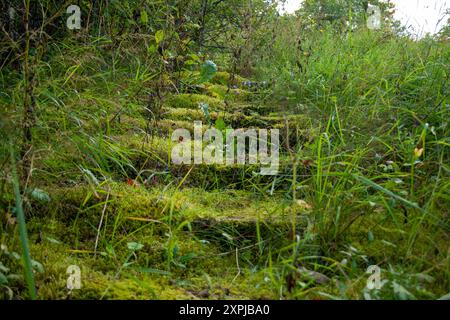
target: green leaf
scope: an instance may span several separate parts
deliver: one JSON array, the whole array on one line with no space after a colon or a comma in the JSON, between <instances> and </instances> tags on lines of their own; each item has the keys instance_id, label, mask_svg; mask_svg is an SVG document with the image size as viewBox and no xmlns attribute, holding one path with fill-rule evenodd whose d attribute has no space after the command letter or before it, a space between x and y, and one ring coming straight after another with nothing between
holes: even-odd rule
<instances>
[{"instance_id":1,"label":"green leaf","mask_svg":"<svg viewBox=\"0 0 450 320\"><path fill-rule=\"evenodd\" d=\"M3 285L8 283L8 280L4 274L0 272L0 285Z\"/></svg>"},{"instance_id":2,"label":"green leaf","mask_svg":"<svg viewBox=\"0 0 450 320\"><path fill-rule=\"evenodd\" d=\"M200 62L200 60L199 56L193 53L192 53L190 54L189 55L189 56L192 60L196 62Z\"/></svg>"},{"instance_id":3,"label":"green leaf","mask_svg":"<svg viewBox=\"0 0 450 320\"><path fill-rule=\"evenodd\" d=\"M33 273L27 235L26 228L25 216L22 205L22 197L20 193L19 180L17 172L14 151L12 140L10 140L10 156L12 167L11 172L15 198L15 202L16 214L19 227L20 240L23 256L23 263L25 274L26 281L29 295L32 300L36 300L36 288ZM11 255L14 255L14 251Z\"/></svg>"},{"instance_id":4,"label":"green leaf","mask_svg":"<svg viewBox=\"0 0 450 320\"><path fill-rule=\"evenodd\" d=\"M84 172L85 173L87 177L89 182L91 182L95 185L98 185L100 183L99 181L93 173L88 169L81 168L82 172Z\"/></svg>"},{"instance_id":5,"label":"green leaf","mask_svg":"<svg viewBox=\"0 0 450 320\"><path fill-rule=\"evenodd\" d=\"M127 245L128 249L132 251L137 251L141 250L144 246L143 244L135 242L128 242Z\"/></svg>"},{"instance_id":6,"label":"green leaf","mask_svg":"<svg viewBox=\"0 0 450 320\"><path fill-rule=\"evenodd\" d=\"M0 264L0 272L7 273L9 272L9 268L6 267L6 265L5 267L1 261Z\"/></svg>"},{"instance_id":7,"label":"green leaf","mask_svg":"<svg viewBox=\"0 0 450 320\"><path fill-rule=\"evenodd\" d=\"M220 131L222 131L226 129L226 125L223 119L221 118L217 118L215 122L215 128Z\"/></svg>"},{"instance_id":8,"label":"green leaf","mask_svg":"<svg viewBox=\"0 0 450 320\"><path fill-rule=\"evenodd\" d=\"M370 232L369 230L368 235L368 242L371 243L374 241L374 236L371 230Z\"/></svg>"},{"instance_id":9,"label":"green leaf","mask_svg":"<svg viewBox=\"0 0 450 320\"><path fill-rule=\"evenodd\" d=\"M148 53L152 54L156 52L157 50L156 46L153 44L149 46L147 50L148 52Z\"/></svg>"},{"instance_id":10,"label":"green leaf","mask_svg":"<svg viewBox=\"0 0 450 320\"><path fill-rule=\"evenodd\" d=\"M11 252L11 254L10 252L11 256L17 260L20 260L21 258L21 256L16 252Z\"/></svg>"},{"instance_id":11,"label":"green leaf","mask_svg":"<svg viewBox=\"0 0 450 320\"><path fill-rule=\"evenodd\" d=\"M23 277L21 275L15 274L11 274L7 275L8 282L10 282L23 281Z\"/></svg>"},{"instance_id":12,"label":"green leaf","mask_svg":"<svg viewBox=\"0 0 450 320\"><path fill-rule=\"evenodd\" d=\"M136 261L130 261L132 262L127 262L123 263L122 267L123 266L125 268L126 268L136 263Z\"/></svg>"},{"instance_id":13,"label":"green leaf","mask_svg":"<svg viewBox=\"0 0 450 320\"><path fill-rule=\"evenodd\" d=\"M164 30L158 30L155 35L155 40L157 44L161 43L164 39Z\"/></svg>"},{"instance_id":14,"label":"green leaf","mask_svg":"<svg viewBox=\"0 0 450 320\"><path fill-rule=\"evenodd\" d=\"M195 253L192 252L187 254L183 256L182 256L179 258L180 262L185 263L191 260L197 256Z\"/></svg>"},{"instance_id":15,"label":"green leaf","mask_svg":"<svg viewBox=\"0 0 450 320\"><path fill-rule=\"evenodd\" d=\"M217 66L213 61L209 60L208 60L202 65L201 69L200 78L200 83L206 82L212 79L213 77L216 73L218 71Z\"/></svg>"},{"instance_id":16,"label":"green leaf","mask_svg":"<svg viewBox=\"0 0 450 320\"><path fill-rule=\"evenodd\" d=\"M45 239L51 243L56 244L60 244L62 243L58 240L50 237L45 237Z\"/></svg>"},{"instance_id":17,"label":"green leaf","mask_svg":"<svg viewBox=\"0 0 450 320\"><path fill-rule=\"evenodd\" d=\"M439 298L438 300L450 300L450 293L447 293L447 294Z\"/></svg>"},{"instance_id":18,"label":"green leaf","mask_svg":"<svg viewBox=\"0 0 450 320\"><path fill-rule=\"evenodd\" d=\"M32 198L40 202L50 202L50 200L51 200L49 195L46 191L36 188L31 192L31 194Z\"/></svg>"},{"instance_id":19,"label":"green leaf","mask_svg":"<svg viewBox=\"0 0 450 320\"><path fill-rule=\"evenodd\" d=\"M409 291L406 288L394 281L393 283L393 287L394 293L398 299L403 300L416 300L416 297Z\"/></svg>"},{"instance_id":20,"label":"green leaf","mask_svg":"<svg viewBox=\"0 0 450 320\"><path fill-rule=\"evenodd\" d=\"M225 232L223 232L222 235L228 240L232 242L233 241L233 237L227 233Z\"/></svg>"},{"instance_id":21,"label":"green leaf","mask_svg":"<svg viewBox=\"0 0 450 320\"><path fill-rule=\"evenodd\" d=\"M391 197L392 198L397 200L408 206L419 210L423 212L424 210L416 203L410 201L396 194L389 190L370 180L362 176L357 176L359 175L352 174L352 177L357 180Z\"/></svg>"},{"instance_id":22,"label":"green leaf","mask_svg":"<svg viewBox=\"0 0 450 320\"><path fill-rule=\"evenodd\" d=\"M140 19L142 24L148 24L148 20L149 21L147 12L145 10L141 10L140 15Z\"/></svg>"},{"instance_id":23,"label":"green leaf","mask_svg":"<svg viewBox=\"0 0 450 320\"><path fill-rule=\"evenodd\" d=\"M199 107L209 124L210 122L211 124L211 120L209 110L209 105L207 103L201 102L200 104L199 102Z\"/></svg>"},{"instance_id":24,"label":"green leaf","mask_svg":"<svg viewBox=\"0 0 450 320\"><path fill-rule=\"evenodd\" d=\"M33 268L34 269L40 273L44 273L44 268L42 264L35 260L31 259L31 264Z\"/></svg>"}]
</instances>

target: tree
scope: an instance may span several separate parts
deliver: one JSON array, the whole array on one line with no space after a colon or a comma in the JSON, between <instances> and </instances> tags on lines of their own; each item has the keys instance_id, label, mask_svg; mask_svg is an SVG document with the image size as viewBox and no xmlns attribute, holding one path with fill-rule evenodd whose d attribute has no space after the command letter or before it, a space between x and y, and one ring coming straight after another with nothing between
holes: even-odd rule
<instances>
[{"instance_id":1,"label":"tree","mask_svg":"<svg viewBox=\"0 0 450 320\"><path fill-rule=\"evenodd\" d=\"M297 13L305 22L311 26L322 27L327 24L332 24L340 30L364 26L367 18L367 11L370 5L378 6L383 14L384 19L391 20L393 4L389 1L374 0L369 2L368 0L305 0Z\"/></svg>"}]
</instances>

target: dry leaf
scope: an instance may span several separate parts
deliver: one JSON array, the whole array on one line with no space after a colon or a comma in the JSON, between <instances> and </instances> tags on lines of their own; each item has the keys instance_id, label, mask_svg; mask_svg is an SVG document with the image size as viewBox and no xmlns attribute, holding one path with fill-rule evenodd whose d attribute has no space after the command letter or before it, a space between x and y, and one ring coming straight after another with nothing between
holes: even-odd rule
<instances>
[{"instance_id":1,"label":"dry leaf","mask_svg":"<svg viewBox=\"0 0 450 320\"><path fill-rule=\"evenodd\" d=\"M6 216L6 221L8 225L13 226L17 223L16 218L11 215L12 214L7 213Z\"/></svg>"},{"instance_id":2,"label":"dry leaf","mask_svg":"<svg viewBox=\"0 0 450 320\"><path fill-rule=\"evenodd\" d=\"M297 200L296 202L297 204L301 209L310 210L312 209L312 206L305 201L303 200Z\"/></svg>"}]
</instances>

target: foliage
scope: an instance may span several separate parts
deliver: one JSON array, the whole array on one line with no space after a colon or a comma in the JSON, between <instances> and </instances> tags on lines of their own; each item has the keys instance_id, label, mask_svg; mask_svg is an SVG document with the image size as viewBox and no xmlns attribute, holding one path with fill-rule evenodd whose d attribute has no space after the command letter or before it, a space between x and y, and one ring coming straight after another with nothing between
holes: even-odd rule
<instances>
[{"instance_id":1,"label":"foliage","mask_svg":"<svg viewBox=\"0 0 450 320\"><path fill-rule=\"evenodd\" d=\"M275 0L81 1L82 30L67 30L65 7L58 0L14 1L0 3L2 29L0 55L0 133L14 142L0 140L0 287L6 299L32 298L37 287L37 298L62 299L142 299L212 298L231 299L434 299L448 297L449 279L449 166L449 71L448 26L436 35L413 40L394 21L390 2L369 1L382 7L384 23L379 31L366 28L367 1L307 0L294 15L278 15ZM222 130L244 127L281 129L280 173L274 177L259 175L259 165L211 165L177 166L171 162L172 131L181 127L192 131L196 119ZM81 291L66 290L66 266L76 264L87 274ZM382 288L376 291L366 288L367 267L378 264L382 271ZM12 7L17 15L5 14Z\"/></svg>"}]
</instances>

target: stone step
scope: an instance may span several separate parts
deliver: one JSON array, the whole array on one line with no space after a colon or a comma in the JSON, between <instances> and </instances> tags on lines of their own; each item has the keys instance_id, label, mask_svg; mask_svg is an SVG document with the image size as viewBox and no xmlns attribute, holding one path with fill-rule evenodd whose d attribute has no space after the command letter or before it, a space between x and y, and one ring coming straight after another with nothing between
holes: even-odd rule
<instances>
[{"instance_id":1,"label":"stone step","mask_svg":"<svg viewBox=\"0 0 450 320\"><path fill-rule=\"evenodd\" d=\"M269 164L261 165L259 158L256 164L249 164L247 152L245 164L226 164L226 146L224 146L223 160L222 164L194 164L194 151L192 146L191 153L191 163L178 165L173 163L172 158L172 153L173 147L180 145L178 141L174 142L168 137L162 137L157 135L152 137L140 134L117 136L113 138L114 143L125 149L130 150L130 160L132 165L136 171L129 174L133 179L137 171L145 169L147 173L156 172L165 172L158 178L160 182L180 181L186 177L185 183L190 186L201 187L208 189L223 189L227 188L238 189L254 189L255 185L261 185L266 186L274 183L274 190L284 188L286 185L275 183L274 180L280 181L285 176L290 176L292 169L293 161L290 155L284 151L283 146L280 145L278 173L273 176L261 175L261 168L269 168ZM298 174L308 174L308 168L301 163L298 163ZM208 142L204 142L205 147Z\"/></svg>"},{"instance_id":2,"label":"stone step","mask_svg":"<svg viewBox=\"0 0 450 320\"><path fill-rule=\"evenodd\" d=\"M273 113L266 115L261 115L257 114L249 115L243 112L237 110L233 112L221 111L209 111L207 116L201 109L177 108L164 108L162 111L162 118L171 120L184 121L202 121L206 124L210 119L213 125L217 119L222 119L226 125L230 125L234 128L256 127L266 129L283 127L286 125L290 125L294 127L307 127L309 123L309 118L301 114L293 114Z\"/></svg>"},{"instance_id":3,"label":"stone step","mask_svg":"<svg viewBox=\"0 0 450 320\"><path fill-rule=\"evenodd\" d=\"M257 223L284 226L294 219L302 222L313 208L304 201L294 202L286 198L284 193L264 194L241 190L228 189L207 191L202 188L161 184L151 178L143 182L136 180L125 182L110 182L102 185L95 189L88 185L78 185L74 187L57 187L46 190L54 203L59 206L60 220L70 224L79 219L84 220L86 232L91 233L89 224L98 220L104 208L103 204L108 198L107 213L112 215L110 220L111 226L118 223L130 231L143 223L153 223L166 222L171 219L181 222L190 222L202 229L206 225L227 225L253 227ZM35 201L34 206L39 207L39 217L44 217L53 211L53 207L46 206L41 202ZM115 218L120 219L114 222Z\"/></svg>"}]
</instances>

